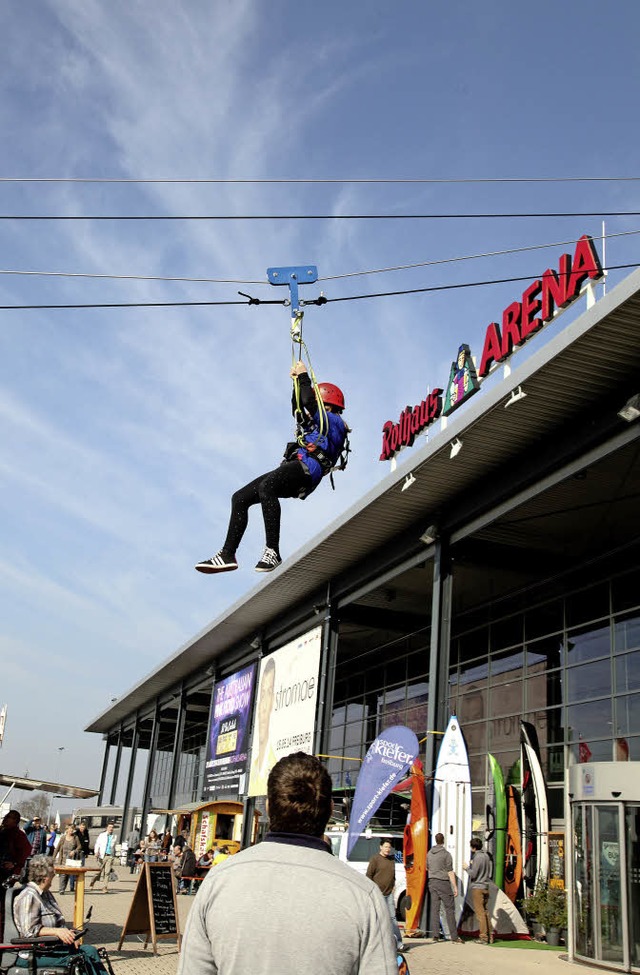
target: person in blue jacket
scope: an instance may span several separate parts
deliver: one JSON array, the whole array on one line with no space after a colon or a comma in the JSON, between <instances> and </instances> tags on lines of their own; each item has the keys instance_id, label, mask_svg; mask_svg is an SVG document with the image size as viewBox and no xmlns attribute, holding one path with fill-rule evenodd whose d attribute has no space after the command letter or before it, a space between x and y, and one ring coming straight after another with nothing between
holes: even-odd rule
<instances>
[{"instance_id":1,"label":"person in blue jacket","mask_svg":"<svg viewBox=\"0 0 640 975\"><path fill-rule=\"evenodd\" d=\"M196 571L210 574L235 570L238 566L236 553L248 524L248 510L252 505L261 504L265 528L266 547L255 569L261 572L270 572L282 563L279 546L281 507L279 499L293 497L304 499L312 493L321 481L339 462L345 446L349 429L342 416L345 404L342 390L330 383L320 383L317 388L323 404L318 404L315 391L305 365L300 361L292 367L291 376L298 385L299 396L293 395L293 412L297 417L301 434L296 442L288 444L283 461L277 468L261 475L234 493L227 535L224 544L217 554L196 564Z\"/></svg>"}]
</instances>

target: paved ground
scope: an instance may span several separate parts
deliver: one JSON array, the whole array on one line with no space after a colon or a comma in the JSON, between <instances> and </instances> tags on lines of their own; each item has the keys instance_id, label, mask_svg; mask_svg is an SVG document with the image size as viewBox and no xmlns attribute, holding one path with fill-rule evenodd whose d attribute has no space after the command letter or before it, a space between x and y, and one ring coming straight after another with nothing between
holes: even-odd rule
<instances>
[{"instance_id":1,"label":"paved ground","mask_svg":"<svg viewBox=\"0 0 640 975\"><path fill-rule=\"evenodd\" d=\"M458 975L462 972L470 972L474 975L513 975L514 970L521 975L568 975L564 952L527 950L514 947L484 946L469 942L462 945L448 943L428 944L422 939L408 941L407 957L412 975ZM86 943L106 946L110 955L115 975L176 975L178 956L176 941L159 942L157 957L149 946L146 950L136 936L127 936L120 953L117 946L130 905L137 877L129 875L128 868L118 867L119 879L108 894L97 891L87 891L86 909L93 904L93 911ZM182 931L195 897L179 896L178 904ZM67 918L72 916L72 897L67 894L57 897Z\"/></svg>"}]
</instances>

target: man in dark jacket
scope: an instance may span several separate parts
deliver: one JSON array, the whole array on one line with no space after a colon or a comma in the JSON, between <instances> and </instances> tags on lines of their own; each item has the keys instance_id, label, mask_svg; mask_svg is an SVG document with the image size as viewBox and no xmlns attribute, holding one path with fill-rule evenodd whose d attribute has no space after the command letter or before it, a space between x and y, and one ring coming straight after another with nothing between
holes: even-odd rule
<instances>
[{"instance_id":1,"label":"man in dark jacket","mask_svg":"<svg viewBox=\"0 0 640 975\"><path fill-rule=\"evenodd\" d=\"M45 854L47 845L47 830L42 824L40 817L36 816L26 824L24 831L32 847L31 856Z\"/></svg>"},{"instance_id":2,"label":"man in dark jacket","mask_svg":"<svg viewBox=\"0 0 640 975\"><path fill-rule=\"evenodd\" d=\"M382 839L379 852L370 859L367 869L366 876L377 884L389 908L393 931L396 939L398 950L402 950L404 947L400 930L396 918L396 912L394 896L395 882L395 852L390 840Z\"/></svg>"},{"instance_id":3,"label":"man in dark jacket","mask_svg":"<svg viewBox=\"0 0 640 975\"><path fill-rule=\"evenodd\" d=\"M20 813L16 810L10 810L4 817L0 826L0 882L11 876L19 875L26 861L31 854L31 844L24 832L20 827Z\"/></svg>"},{"instance_id":4,"label":"man in dark jacket","mask_svg":"<svg viewBox=\"0 0 640 975\"><path fill-rule=\"evenodd\" d=\"M436 941L440 940L440 905L444 906L448 926L452 942L461 943L461 939L457 936L457 928L454 909L454 898L458 895L457 883L451 855L444 846L444 836L441 832L435 836L436 843L429 851L427 855L428 886L431 902L430 925L431 940Z\"/></svg>"},{"instance_id":5,"label":"man in dark jacket","mask_svg":"<svg viewBox=\"0 0 640 975\"><path fill-rule=\"evenodd\" d=\"M490 858L482 849L482 843L479 839L473 838L470 843L472 853L470 863L464 867L469 875L469 879L473 909L478 920L480 933L479 940L481 944L491 944L494 940L488 911L489 889L489 883L492 878L492 863Z\"/></svg>"}]
</instances>

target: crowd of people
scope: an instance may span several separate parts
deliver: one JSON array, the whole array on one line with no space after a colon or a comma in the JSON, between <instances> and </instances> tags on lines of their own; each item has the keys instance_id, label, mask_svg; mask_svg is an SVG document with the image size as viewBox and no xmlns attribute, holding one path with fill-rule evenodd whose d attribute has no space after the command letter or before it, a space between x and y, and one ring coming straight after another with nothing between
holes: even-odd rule
<instances>
[{"instance_id":1,"label":"crowd of people","mask_svg":"<svg viewBox=\"0 0 640 975\"><path fill-rule=\"evenodd\" d=\"M282 953L289 929L302 929L312 913L317 923L304 929L317 934L308 942L312 957L322 958L332 971L348 973L370 967L381 973L395 975L403 946L396 919L394 897L395 873L393 845L383 837L379 851L369 862L366 879L333 856L325 831L332 809L331 778L318 758L299 752L278 761L269 774L267 791L269 830L263 842L243 851L229 861L231 849L224 841L214 842L199 859L190 846L186 829L174 836L168 828L162 835L152 829L144 839L134 828L125 839L132 871L144 863L170 862L179 892L189 893L200 878L208 878L190 913L180 959L179 975L197 970L203 975L215 975L223 958L234 958L240 970L252 971L259 959L268 961L265 970L287 974ZM11 809L0 825L0 879L20 874L28 862L28 881L15 899L14 918L22 936L53 934L64 944L77 947L78 934L69 928L50 889L57 862L85 861L90 846L87 825L67 825L55 843L49 843L51 833L36 816L21 829L19 812ZM430 940L441 940L441 908L445 914L451 941L461 943L453 909L458 883L443 834L438 833L427 857L431 906ZM494 942L488 908L491 862L479 839L472 838L470 862L463 866L469 875L471 902L479 923L481 944ZM106 891L117 855L115 825L109 824L96 840L94 849L99 866L90 886L102 882ZM253 919L253 937L243 937L234 921L240 899ZM91 955L92 972L103 973L100 957ZM61 873L59 893L64 893L69 880ZM331 929L331 939L325 939L323 931Z\"/></svg>"}]
</instances>

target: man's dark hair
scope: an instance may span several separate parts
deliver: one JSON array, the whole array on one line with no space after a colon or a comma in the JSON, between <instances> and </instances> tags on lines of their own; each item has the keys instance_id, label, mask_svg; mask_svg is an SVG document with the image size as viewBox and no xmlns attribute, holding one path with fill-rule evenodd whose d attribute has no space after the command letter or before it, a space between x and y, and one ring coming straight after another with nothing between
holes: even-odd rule
<instances>
[{"instance_id":1,"label":"man's dark hair","mask_svg":"<svg viewBox=\"0 0 640 975\"><path fill-rule=\"evenodd\" d=\"M441 833L437 833L435 836L435 841L437 845L443 845L444 843L444 835Z\"/></svg>"},{"instance_id":2,"label":"man's dark hair","mask_svg":"<svg viewBox=\"0 0 640 975\"><path fill-rule=\"evenodd\" d=\"M284 832L322 837L331 814L332 802L332 784L330 776L323 764L316 758L303 752L297 752L281 758L269 773L267 788L269 827L272 832Z\"/></svg>"},{"instance_id":3,"label":"man's dark hair","mask_svg":"<svg viewBox=\"0 0 640 975\"><path fill-rule=\"evenodd\" d=\"M478 851L482 849L482 842L480 839L473 837L470 842L470 845L473 850Z\"/></svg>"}]
</instances>

